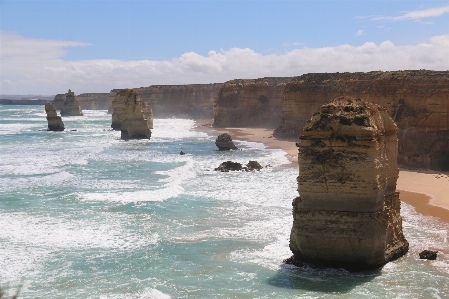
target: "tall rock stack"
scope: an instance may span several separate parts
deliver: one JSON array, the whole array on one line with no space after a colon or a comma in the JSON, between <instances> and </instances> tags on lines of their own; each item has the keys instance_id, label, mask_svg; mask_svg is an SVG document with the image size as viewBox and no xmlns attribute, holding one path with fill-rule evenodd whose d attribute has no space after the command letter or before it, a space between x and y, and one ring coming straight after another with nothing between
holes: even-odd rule
<instances>
[{"instance_id":1,"label":"tall rock stack","mask_svg":"<svg viewBox=\"0 0 449 299\"><path fill-rule=\"evenodd\" d=\"M150 122L152 125L152 120L147 119L151 110L142 101L138 93L129 89L125 89L117 93L116 100L119 98L120 102L124 104L124 109L120 126L121 130L121 138L125 140L134 139L150 139L151 135L151 132L149 124Z\"/></svg>"},{"instance_id":2,"label":"tall rock stack","mask_svg":"<svg viewBox=\"0 0 449 299\"><path fill-rule=\"evenodd\" d=\"M64 104L61 110L61 116L83 116L83 113L80 107L79 101L78 100L74 93L69 89L67 93L65 94L66 98L65 99Z\"/></svg>"},{"instance_id":3,"label":"tall rock stack","mask_svg":"<svg viewBox=\"0 0 449 299\"><path fill-rule=\"evenodd\" d=\"M131 94L132 89L125 89L115 92L115 97L111 104L112 108L112 121L111 128L115 130L121 130L122 126L122 121L124 120L125 114L127 110L127 106L129 102L129 97L132 96L137 95L139 104L142 110L144 117L147 121L148 126L151 130L153 127L153 115L152 108L146 103L141 100L139 93L135 92Z\"/></svg>"},{"instance_id":4,"label":"tall rock stack","mask_svg":"<svg viewBox=\"0 0 449 299\"><path fill-rule=\"evenodd\" d=\"M301 142L297 145L299 149L298 160L300 171L298 178L298 189L300 196L293 201L293 224L290 240L290 247L294 255L293 262L305 262L321 266L342 267L351 270L361 270L379 267L405 254L408 250L408 243L403 236L399 194L396 190L396 182L399 174L397 162L398 149L397 128L386 109L374 104L349 97L340 97L322 106L306 124L302 132Z\"/></svg>"},{"instance_id":5,"label":"tall rock stack","mask_svg":"<svg viewBox=\"0 0 449 299\"><path fill-rule=\"evenodd\" d=\"M57 115L56 108L51 104L46 102L45 106L46 116L48 123L48 130L51 131L64 131L64 124L62 121L61 117Z\"/></svg>"}]
</instances>

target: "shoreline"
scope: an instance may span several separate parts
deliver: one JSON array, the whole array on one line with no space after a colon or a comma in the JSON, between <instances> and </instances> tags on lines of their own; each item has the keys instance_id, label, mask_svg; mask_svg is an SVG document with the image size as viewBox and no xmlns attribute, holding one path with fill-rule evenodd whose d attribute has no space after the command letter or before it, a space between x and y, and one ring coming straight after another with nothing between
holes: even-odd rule
<instances>
[{"instance_id":1,"label":"shoreline","mask_svg":"<svg viewBox=\"0 0 449 299\"><path fill-rule=\"evenodd\" d=\"M400 199L404 202L413 206L417 212L425 216L433 216L445 222L449 222L449 173L444 173L428 170L409 170L400 168L397 184L397 189L400 193ZM263 143L267 148L278 149L283 149L287 154L290 161L289 167L298 167L297 161L297 155L298 151L296 145L297 139L278 139L271 135L275 129L259 128L218 128L212 127L213 119L204 119L200 120L195 120L195 130L204 131L215 137L222 133L226 132L232 136L233 140L240 140Z\"/></svg>"}]
</instances>

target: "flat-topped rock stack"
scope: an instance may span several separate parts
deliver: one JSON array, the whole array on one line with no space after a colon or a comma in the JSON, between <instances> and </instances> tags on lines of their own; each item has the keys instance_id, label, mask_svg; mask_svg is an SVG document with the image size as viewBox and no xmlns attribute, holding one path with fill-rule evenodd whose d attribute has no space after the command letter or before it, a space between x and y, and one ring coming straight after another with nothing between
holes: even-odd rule
<instances>
[{"instance_id":1,"label":"flat-topped rock stack","mask_svg":"<svg viewBox=\"0 0 449 299\"><path fill-rule=\"evenodd\" d=\"M78 100L74 92L73 92L69 89L67 93L65 95L65 99L64 104L61 110L61 116L83 116L83 113L80 107L79 101Z\"/></svg>"},{"instance_id":2,"label":"flat-topped rock stack","mask_svg":"<svg viewBox=\"0 0 449 299\"><path fill-rule=\"evenodd\" d=\"M130 89L125 89L117 93L116 98L113 103L115 103L114 110L112 117L119 121L120 121L121 138L125 140L134 139L150 139L151 135L151 130L153 122L151 108L144 103L142 101L138 93ZM118 116L116 113L116 107L120 108ZM147 118L151 117L151 119Z\"/></svg>"},{"instance_id":3,"label":"flat-topped rock stack","mask_svg":"<svg viewBox=\"0 0 449 299\"><path fill-rule=\"evenodd\" d=\"M387 110L377 105L349 97L340 97L322 106L306 124L302 131L301 142L297 145L299 149L298 160L300 171L298 178L298 189L300 196L293 201L293 215L294 219L290 241L290 247L294 255L294 261L298 263L304 262L320 266L345 268L351 270L359 270L376 268L405 254L408 250L408 243L403 236L399 194L395 189L399 171L397 161L398 150L397 129Z\"/></svg>"},{"instance_id":4,"label":"flat-topped rock stack","mask_svg":"<svg viewBox=\"0 0 449 299\"><path fill-rule=\"evenodd\" d=\"M51 131L64 131L64 124L60 116L57 115L56 109L53 104L47 103L45 105L46 116L48 123L48 130Z\"/></svg>"},{"instance_id":5,"label":"flat-topped rock stack","mask_svg":"<svg viewBox=\"0 0 449 299\"><path fill-rule=\"evenodd\" d=\"M53 101L52 100L52 104L55 108L57 110L61 111L62 107L63 109L65 98L66 100L66 94L56 94Z\"/></svg>"},{"instance_id":6,"label":"flat-topped rock stack","mask_svg":"<svg viewBox=\"0 0 449 299\"><path fill-rule=\"evenodd\" d=\"M111 128L115 130L121 130L123 121L127 110L127 105L129 105L129 97L134 97L134 94L139 98L135 100L138 101L143 113L148 125L149 129L153 129L153 115L152 108L148 104L141 100L139 93L135 92L133 93L129 92L134 90L128 89L123 89L115 92L115 97L112 103L112 121Z\"/></svg>"}]
</instances>

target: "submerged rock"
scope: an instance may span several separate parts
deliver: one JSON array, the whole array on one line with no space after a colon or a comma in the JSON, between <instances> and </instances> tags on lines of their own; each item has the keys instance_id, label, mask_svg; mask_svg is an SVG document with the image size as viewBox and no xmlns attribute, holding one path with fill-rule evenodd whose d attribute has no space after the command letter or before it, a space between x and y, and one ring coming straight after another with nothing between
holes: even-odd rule
<instances>
[{"instance_id":1,"label":"submerged rock","mask_svg":"<svg viewBox=\"0 0 449 299\"><path fill-rule=\"evenodd\" d=\"M256 170L260 171L259 170L263 168L257 161L249 161L248 164L246 164L247 167L245 168L249 171Z\"/></svg>"},{"instance_id":2,"label":"submerged rock","mask_svg":"<svg viewBox=\"0 0 449 299\"><path fill-rule=\"evenodd\" d=\"M122 120L120 125L121 131L121 139L127 140L132 139L150 139L151 135L151 131L149 125L148 114L144 114L144 109L148 108L143 105L138 93L130 89L125 89L117 93L117 97L120 97L122 103L123 102L125 107ZM148 113L148 110L145 111ZM151 123L152 125L152 118Z\"/></svg>"},{"instance_id":3,"label":"submerged rock","mask_svg":"<svg viewBox=\"0 0 449 299\"><path fill-rule=\"evenodd\" d=\"M238 171L243 170L242 164L241 164L237 162L228 161L221 163L220 166L214 169L216 171L226 172L233 171Z\"/></svg>"},{"instance_id":4,"label":"submerged rock","mask_svg":"<svg viewBox=\"0 0 449 299\"><path fill-rule=\"evenodd\" d=\"M400 201L396 186L398 175L397 157L398 153L397 127L389 116L387 110L377 105L348 97L340 97L321 107L306 124L302 132L301 142L297 144L299 151L298 160L300 171L297 181L300 197L293 200L293 226L291 231L290 246L296 262L304 262L319 266L345 268L351 270L361 270L379 267L405 254L409 246L402 232L402 219L400 215Z\"/></svg>"},{"instance_id":5,"label":"submerged rock","mask_svg":"<svg viewBox=\"0 0 449 299\"><path fill-rule=\"evenodd\" d=\"M65 94L65 98L63 106L61 110L61 116L83 116L83 113L80 107L79 101L78 100L74 93L69 89L67 93Z\"/></svg>"},{"instance_id":6,"label":"submerged rock","mask_svg":"<svg viewBox=\"0 0 449 299\"><path fill-rule=\"evenodd\" d=\"M226 133L223 133L218 136L215 143L217 147L218 147L220 151L231 150L231 149L236 150L238 149L234 144L230 135Z\"/></svg>"},{"instance_id":7,"label":"submerged rock","mask_svg":"<svg viewBox=\"0 0 449 299\"><path fill-rule=\"evenodd\" d=\"M420 259L435 260L436 260L438 251L425 250L420 253L419 254Z\"/></svg>"},{"instance_id":8,"label":"submerged rock","mask_svg":"<svg viewBox=\"0 0 449 299\"><path fill-rule=\"evenodd\" d=\"M46 116L48 123L48 130L51 131L64 131L64 124L60 116L57 115L56 108L51 104L46 102L45 106Z\"/></svg>"}]
</instances>

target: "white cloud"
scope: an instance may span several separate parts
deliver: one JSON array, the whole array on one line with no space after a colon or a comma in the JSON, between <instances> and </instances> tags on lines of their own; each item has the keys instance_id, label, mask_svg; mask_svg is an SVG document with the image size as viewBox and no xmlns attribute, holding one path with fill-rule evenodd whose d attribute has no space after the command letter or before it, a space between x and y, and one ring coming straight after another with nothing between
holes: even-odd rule
<instances>
[{"instance_id":1,"label":"white cloud","mask_svg":"<svg viewBox=\"0 0 449 299\"><path fill-rule=\"evenodd\" d=\"M232 48L228 50L210 51L205 57L193 52L189 52L171 60L153 60L147 59L128 61L108 59L66 61L62 59L66 47L88 45L84 43L30 39L6 32L1 32L1 83L0 94L53 94L65 92L69 87L77 93L90 92L106 92L114 88L149 86L155 84L184 84L222 82L236 78L255 78L267 76L294 76L312 72L330 72L415 69L449 70L449 35L436 36L431 38L425 43L415 45L397 46L387 40L379 45L371 42L356 46L346 44L334 47L312 48L303 47L280 55L263 55L247 48Z\"/></svg>"},{"instance_id":2,"label":"white cloud","mask_svg":"<svg viewBox=\"0 0 449 299\"><path fill-rule=\"evenodd\" d=\"M396 21L413 20L418 21L424 18L435 17L439 17L443 15L444 14L449 13L449 5L446 6L429 8L427 9L408 12L402 15L394 17L392 16L380 16L371 18L371 20L387 20ZM431 22L426 22L426 24L431 24Z\"/></svg>"},{"instance_id":3,"label":"white cloud","mask_svg":"<svg viewBox=\"0 0 449 299\"><path fill-rule=\"evenodd\" d=\"M364 30L359 30L356 32L356 36L358 36L365 35L365 34Z\"/></svg>"}]
</instances>

